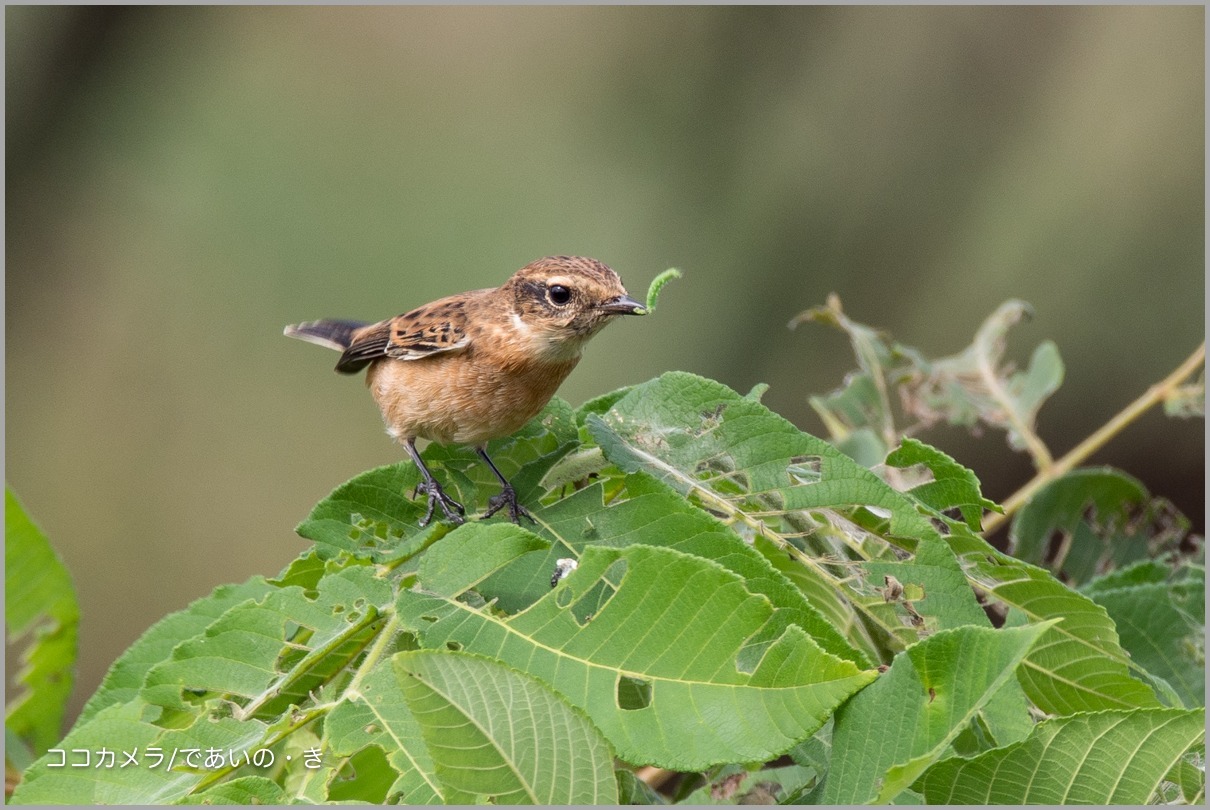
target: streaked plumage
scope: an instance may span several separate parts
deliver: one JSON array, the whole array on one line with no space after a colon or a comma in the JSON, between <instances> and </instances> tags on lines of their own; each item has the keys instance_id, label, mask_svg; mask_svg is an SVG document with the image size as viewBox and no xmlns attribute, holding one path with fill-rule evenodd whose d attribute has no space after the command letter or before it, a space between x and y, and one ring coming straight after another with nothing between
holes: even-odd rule
<instances>
[{"instance_id":1,"label":"streaked plumage","mask_svg":"<svg viewBox=\"0 0 1210 810\"><path fill-rule=\"evenodd\" d=\"M444 444L473 444L501 481L503 492L490 500L485 518L507 504L513 521L528 515L482 448L489 440L511 434L536 415L579 361L585 342L618 314L645 314L642 305L629 297L615 271L590 258L557 256L537 260L518 271L499 288L477 290L446 297L385 321L369 324L351 321L321 320L286 327L285 334L343 352L335 370L353 374L368 366L366 380L391 435L403 443L426 479L422 487L429 499L426 523L438 505L449 520L460 521L461 506L447 497L420 460L413 444L418 437Z\"/></svg>"}]
</instances>

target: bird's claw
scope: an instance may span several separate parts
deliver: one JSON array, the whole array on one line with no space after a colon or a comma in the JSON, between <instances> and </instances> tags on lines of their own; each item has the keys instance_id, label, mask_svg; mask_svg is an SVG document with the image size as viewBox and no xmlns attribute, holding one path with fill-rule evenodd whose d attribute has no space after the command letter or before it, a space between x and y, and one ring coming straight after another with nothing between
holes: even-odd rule
<instances>
[{"instance_id":1,"label":"bird's claw","mask_svg":"<svg viewBox=\"0 0 1210 810\"><path fill-rule=\"evenodd\" d=\"M434 481L430 482L422 482L415 487L413 497L423 492L427 497L427 508L425 516L418 524L421 528L429 524L432 518L436 507L440 506L446 520L456 525L464 523L465 507L446 494L440 486Z\"/></svg>"},{"instance_id":2,"label":"bird's claw","mask_svg":"<svg viewBox=\"0 0 1210 810\"><path fill-rule=\"evenodd\" d=\"M487 509L481 519L489 518L502 508L508 505L509 519L517 525L521 524L521 517L526 518L536 525L537 521L526 508L519 503L514 488L510 485L505 485L499 494L489 499Z\"/></svg>"}]
</instances>

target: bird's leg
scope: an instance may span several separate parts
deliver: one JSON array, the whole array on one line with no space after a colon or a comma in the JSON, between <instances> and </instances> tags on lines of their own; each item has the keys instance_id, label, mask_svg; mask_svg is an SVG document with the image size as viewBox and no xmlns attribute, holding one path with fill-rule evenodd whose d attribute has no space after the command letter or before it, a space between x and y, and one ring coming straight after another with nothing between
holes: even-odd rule
<instances>
[{"instance_id":1,"label":"bird's leg","mask_svg":"<svg viewBox=\"0 0 1210 810\"><path fill-rule=\"evenodd\" d=\"M515 490L496 467L486 452L485 446L478 446L475 451L486 463L502 485L502 489L499 494L489 499L487 511L483 514L483 519L489 518L504 506L508 506L510 519L520 526L520 518L524 517L536 524L536 520L532 516L518 501Z\"/></svg>"},{"instance_id":2,"label":"bird's leg","mask_svg":"<svg viewBox=\"0 0 1210 810\"><path fill-rule=\"evenodd\" d=\"M414 440L410 438L404 442L405 448L425 480L417 486L415 492L419 493L423 492L427 497L427 510L425 515L418 525L422 527L426 526L432 518L436 505L440 507L446 519L455 524L464 523L465 508L446 494L423 462L415 447Z\"/></svg>"}]
</instances>

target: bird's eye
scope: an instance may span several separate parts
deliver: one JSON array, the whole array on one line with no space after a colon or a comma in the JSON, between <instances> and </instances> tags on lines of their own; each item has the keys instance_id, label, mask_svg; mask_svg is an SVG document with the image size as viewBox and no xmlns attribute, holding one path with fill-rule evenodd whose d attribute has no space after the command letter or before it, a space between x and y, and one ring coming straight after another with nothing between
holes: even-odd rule
<instances>
[{"instance_id":1,"label":"bird's eye","mask_svg":"<svg viewBox=\"0 0 1210 810\"><path fill-rule=\"evenodd\" d=\"M551 285L547 291L547 297L550 302L558 307L567 304L571 298L571 290L563 285Z\"/></svg>"}]
</instances>

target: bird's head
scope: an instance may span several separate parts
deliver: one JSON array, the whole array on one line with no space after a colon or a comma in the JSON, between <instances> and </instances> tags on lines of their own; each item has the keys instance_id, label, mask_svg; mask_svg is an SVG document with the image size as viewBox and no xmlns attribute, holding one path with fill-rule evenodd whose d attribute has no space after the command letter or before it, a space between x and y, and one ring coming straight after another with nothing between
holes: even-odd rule
<instances>
[{"instance_id":1,"label":"bird's head","mask_svg":"<svg viewBox=\"0 0 1210 810\"><path fill-rule=\"evenodd\" d=\"M533 337L548 344L552 353L579 353L582 343L619 315L645 315L645 306L629 296L616 272L604 264L592 258L557 256L543 258L528 264L512 276L503 287L513 303L512 318L517 329L532 332Z\"/></svg>"}]
</instances>

